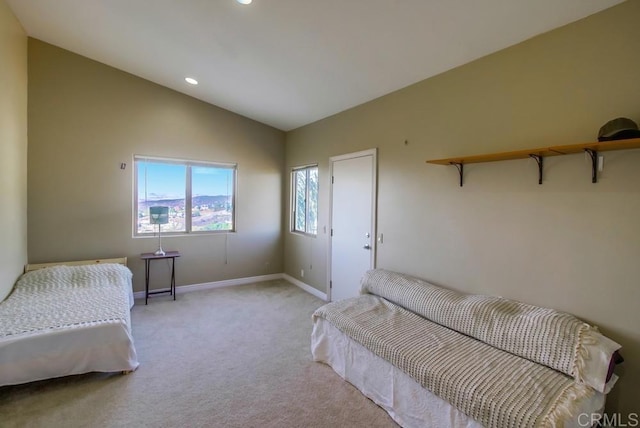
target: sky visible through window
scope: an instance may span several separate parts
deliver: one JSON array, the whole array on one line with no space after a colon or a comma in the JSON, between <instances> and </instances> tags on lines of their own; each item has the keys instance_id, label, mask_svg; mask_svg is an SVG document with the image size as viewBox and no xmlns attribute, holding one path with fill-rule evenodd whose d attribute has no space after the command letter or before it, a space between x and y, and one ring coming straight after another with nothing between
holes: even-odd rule
<instances>
[{"instance_id":1,"label":"sky visible through window","mask_svg":"<svg viewBox=\"0 0 640 428\"><path fill-rule=\"evenodd\" d=\"M138 234L153 233L157 228L149 222L149 206L169 206L169 223L161 227L163 231L177 232L234 230L234 211L233 202L235 171L235 166L231 167L213 164L197 164L186 161L169 161L136 160L137 186L136 229ZM187 199L187 175L190 171L191 180L191 198Z\"/></svg>"},{"instance_id":2,"label":"sky visible through window","mask_svg":"<svg viewBox=\"0 0 640 428\"><path fill-rule=\"evenodd\" d=\"M147 200L151 201L175 199L181 199L185 198L186 176L186 166L162 163L141 162L138 171L138 199L142 201ZM192 196L207 196L228 195L232 194L233 173L232 169L213 168L193 166L192 171Z\"/></svg>"}]
</instances>

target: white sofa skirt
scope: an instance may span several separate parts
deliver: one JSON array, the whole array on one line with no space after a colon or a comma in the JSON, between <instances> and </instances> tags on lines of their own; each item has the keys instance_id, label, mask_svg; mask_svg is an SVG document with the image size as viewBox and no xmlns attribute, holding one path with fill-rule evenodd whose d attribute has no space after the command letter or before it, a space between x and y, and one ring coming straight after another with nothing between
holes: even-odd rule
<instances>
[{"instance_id":1,"label":"white sofa skirt","mask_svg":"<svg viewBox=\"0 0 640 428\"><path fill-rule=\"evenodd\" d=\"M379 357L343 333L323 318L316 318L313 328L311 342L311 349L314 360L330 365L335 372L358 389L367 397L381 407L401 426L407 428L439 427L472 428L482 428L482 425L423 387L408 375L385 360ZM573 428L584 427L592 420L590 414L595 413L601 414L604 408L605 395L598 393L593 397L577 403L579 409L575 414L575 418L564 423L565 428Z\"/></svg>"}]
</instances>

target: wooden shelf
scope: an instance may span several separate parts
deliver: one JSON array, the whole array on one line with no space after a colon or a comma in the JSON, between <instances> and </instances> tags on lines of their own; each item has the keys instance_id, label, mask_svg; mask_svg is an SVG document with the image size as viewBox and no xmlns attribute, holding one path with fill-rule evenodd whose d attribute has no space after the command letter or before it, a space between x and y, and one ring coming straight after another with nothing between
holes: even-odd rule
<instances>
[{"instance_id":1,"label":"wooden shelf","mask_svg":"<svg viewBox=\"0 0 640 428\"><path fill-rule=\"evenodd\" d=\"M597 153L603 151L619 150L640 148L640 137L635 139L595 142L547 147L514 151L448 158L444 159L428 160L426 162L431 164L444 165L453 165L457 167L460 173L460 187L463 183L462 178L465 164L480 163L500 161L533 158L538 162L539 170L539 183L542 184L542 176L543 160L545 157L579 153L588 152L592 158L593 168L592 181L597 183Z\"/></svg>"}]
</instances>

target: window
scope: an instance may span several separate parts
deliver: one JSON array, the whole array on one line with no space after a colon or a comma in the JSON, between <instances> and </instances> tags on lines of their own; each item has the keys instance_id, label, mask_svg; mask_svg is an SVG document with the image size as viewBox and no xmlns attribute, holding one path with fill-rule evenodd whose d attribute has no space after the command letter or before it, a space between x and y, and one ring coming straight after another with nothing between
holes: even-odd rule
<instances>
[{"instance_id":1,"label":"window","mask_svg":"<svg viewBox=\"0 0 640 428\"><path fill-rule=\"evenodd\" d=\"M153 233L157 230L155 225L149 223L149 206L169 206L169 223L162 226L162 233L199 233L235 230L235 189L237 165L166 159L135 156L134 223L134 234L142 236Z\"/></svg>"},{"instance_id":2,"label":"window","mask_svg":"<svg viewBox=\"0 0 640 428\"><path fill-rule=\"evenodd\" d=\"M299 232L315 235L317 234L317 212L318 190L318 167L315 165L305 167L295 168L292 172L292 231Z\"/></svg>"}]
</instances>

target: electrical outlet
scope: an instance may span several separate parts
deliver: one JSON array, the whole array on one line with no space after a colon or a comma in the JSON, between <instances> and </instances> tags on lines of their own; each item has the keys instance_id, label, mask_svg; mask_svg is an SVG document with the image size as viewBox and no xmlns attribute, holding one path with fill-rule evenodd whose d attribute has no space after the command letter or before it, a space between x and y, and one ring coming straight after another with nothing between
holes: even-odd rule
<instances>
[{"instance_id":1,"label":"electrical outlet","mask_svg":"<svg viewBox=\"0 0 640 428\"><path fill-rule=\"evenodd\" d=\"M602 172L603 171L604 157L603 155L599 155L598 158L598 172Z\"/></svg>"},{"instance_id":2,"label":"electrical outlet","mask_svg":"<svg viewBox=\"0 0 640 428\"><path fill-rule=\"evenodd\" d=\"M304 278L304 269L301 269L300 274L301 277Z\"/></svg>"}]
</instances>

